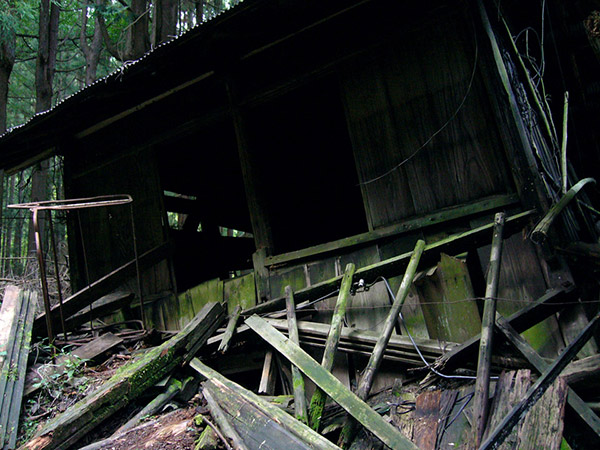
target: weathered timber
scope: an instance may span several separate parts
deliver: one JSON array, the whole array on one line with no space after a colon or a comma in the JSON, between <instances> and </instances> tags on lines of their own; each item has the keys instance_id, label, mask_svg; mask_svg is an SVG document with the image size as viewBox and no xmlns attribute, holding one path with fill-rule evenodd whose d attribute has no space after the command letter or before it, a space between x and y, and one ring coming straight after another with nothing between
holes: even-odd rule
<instances>
[{"instance_id":1,"label":"weathered timber","mask_svg":"<svg viewBox=\"0 0 600 450\"><path fill-rule=\"evenodd\" d=\"M577 292L574 286L570 284L569 285L549 290L541 297L506 319L519 333L521 333L563 308L565 304L574 303L577 299ZM480 335L477 335L442 356L436 363L436 367L443 367L447 370L453 370L475 356L477 352Z\"/></svg>"},{"instance_id":2,"label":"weathered timber","mask_svg":"<svg viewBox=\"0 0 600 450\"><path fill-rule=\"evenodd\" d=\"M425 246L425 241L418 240L396 296L385 322L382 332L374 347L373 352L361 377L356 394L362 400L366 400L372 386L374 378L381 364L384 353L396 324L403 305L413 281L419 261ZM357 425L353 419L349 418L342 430L340 437L340 445L343 449L350 445L356 433Z\"/></svg>"},{"instance_id":3,"label":"weathered timber","mask_svg":"<svg viewBox=\"0 0 600 450\"><path fill-rule=\"evenodd\" d=\"M199 359L195 358L190 363L191 367L220 389L227 389L242 397L246 402L255 406L281 425L304 441L312 444L315 448L327 450L335 450L339 448L316 432L276 406L271 404L260 396L248 390L226 378L218 372L205 365Z\"/></svg>"},{"instance_id":4,"label":"weathered timber","mask_svg":"<svg viewBox=\"0 0 600 450\"><path fill-rule=\"evenodd\" d=\"M221 407L219 402L215 399L210 388L211 384L208 380L205 384L202 392L212 416L215 420L222 431L233 443L237 450L247 450L248 448L240 436L228 420L225 413ZM224 441L227 448L232 448L226 441Z\"/></svg>"},{"instance_id":5,"label":"weathered timber","mask_svg":"<svg viewBox=\"0 0 600 450\"><path fill-rule=\"evenodd\" d=\"M561 374L568 384L578 390L588 391L597 390L600 386L600 355L593 355L570 363Z\"/></svg>"},{"instance_id":6,"label":"weathered timber","mask_svg":"<svg viewBox=\"0 0 600 450\"><path fill-rule=\"evenodd\" d=\"M297 366L292 364L291 367L294 397L295 417L302 422L306 424L308 423L308 418L304 380ZM286 286L285 290L286 296L286 305L287 321L289 333L289 339L297 345L300 344L296 315L294 297L292 288L290 286Z\"/></svg>"},{"instance_id":7,"label":"weathered timber","mask_svg":"<svg viewBox=\"0 0 600 450\"><path fill-rule=\"evenodd\" d=\"M91 283L83 289L75 293L63 301L63 315L66 317L72 316L101 297L107 294L118 287L130 278L134 277L136 273L136 261L132 260L99 279ZM146 269L156 264L169 256L171 250L169 243L164 243L146 252L139 256L139 266L140 270ZM33 333L37 336L44 336L46 332L44 328L45 320L45 314L36 317L33 327ZM54 322L59 319L60 312L58 304L51 309L51 320Z\"/></svg>"},{"instance_id":8,"label":"weathered timber","mask_svg":"<svg viewBox=\"0 0 600 450\"><path fill-rule=\"evenodd\" d=\"M388 226L350 237L279 255L270 256L265 259L265 264L269 266L275 266L291 262L296 263L300 260L311 258L328 253L371 243L384 239L400 235L400 234L442 223L467 216L509 206L516 203L519 197L513 194L496 195L462 205L444 208L438 211L410 219L404 220L400 223Z\"/></svg>"},{"instance_id":9,"label":"weathered timber","mask_svg":"<svg viewBox=\"0 0 600 450\"><path fill-rule=\"evenodd\" d=\"M194 450L218 450L219 446L220 438L215 430L216 426L212 426L207 424L207 425L200 435L195 444ZM225 443L227 450L231 450L231 447L224 437L221 440ZM203 421L206 419L202 416Z\"/></svg>"},{"instance_id":10,"label":"weathered timber","mask_svg":"<svg viewBox=\"0 0 600 450\"><path fill-rule=\"evenodd\" d=\"M241 308L238 304L234 310L230 317L224 334L218 349L219 352L224 353L228 350L231 340L235 332L236 326L240 316L241 312Z\"/></svg>"},{"instance_id":11,"label":"weathered timber","mask_svg":"<svg viewBox=\"0 0 600 450\"><path fill-rule=\"evenodd\" d=\"M340 342L338 350L345 352L360 352L370 356L381 333L368 330L361 330L342 326ZM422 366L423 362L418 355L410 339L403 335L392 335L382 357L387 360L401 362L416 366ZM319 323L304 321L297 322L301 343L318 347L325 347L325 338L329 329L328 325ZM442 345L439 341L415 338L415 341L426 360L432 362L447 351L458 346L458 344L446 342ZM266 321L279 331L288 333L288 323L284 320L267 318Z\"/></svg>"},{"instance_id":12,"label":"weathered timber","mask_svg":"<svg viewBox=\"0 0 600 450\"><path fill-rule=\"evenodd\" d=\"M298 366L300 370L342 407L385 444L393 449L418 449L415 445L403 436L399 431L386 421L348 389L329 372L322 367L309 355L296 345L287 339L265 321L257 316L252 316L245 321L257 334L268 342L292 363Z\"/></svg>"},{"instance_id":13,"label":"weathered timber","mask_svg":"<svg viewBox=\"0 0 600 450\"><path fill-rule=\"evenodd\" d=\"M575 197L584 186L590 183L597 183L593 178L585 178L576 183L567 193L562 196L558 202L551 207L543 218L538 223L531 233L530 237L533 242L540 244L546 239L548 231L551 225L556 218L562 211Z\"/></svg>"},{"instance_id":14,"label":"weathered timber","mask_svg":"<svg viewBox=\"0 0 600 450\"><path fill-rule=\"evenodd\" d=\"M323 355L321 365L325 370L331 372L333 365L335 356L339 342L348 299L350 295L350 291L355 270L355 264L349 263L346 267L337 300L325 346L324 354ZM310 427L317 431L319 430L321 417L327 397L323 390L317 387L311 399L309 410L309 421Z\"/></svg>"},{"instance_id":15,"label":"weathered timber","mask_svg":"<svg viewBox=\"0 0 600 450\"><path fill-rule=\"evenodd\" d=\"M25 383L25 395L29 395L34 392L39 388L38 383L44 378L51 378L61 374L66 370L66 363L68 362L70 366L83 364L85 361L92 360L113 348L122 343L123 339L109 332L73 350L70 355L65 355L56 359L54 363L45 365L37 365L31 368L27 376Z\"/></svg>"},{"instance_id":16,"label":"weathered timber","mask_svg":"<svg viewBox=\"0 0 600 450\"><path fill-rule=\"evenodd\" d=\"M478 447L482 439L486 424L489 407L488 399L489 395L489 387L494 327L496 311L496 301L501 263L502 247L502 238L504 222L504 213L496 213L495 222L488 269L482 323L477 369L477 375L474 395L473 416L473 440L474 448Z\"/></svg>"},{"instance_id":17,"label":"weathered timber","mask_svg":"<svg viewBox=\"0 0 600 450\"><path fill-rule=\"evenodd\" d=\"M438 427L443 426L441 422L442 398L442 391L436 390L437 391L425 392L417 397L415 404L415 410L413 414L413 419L415 422L415 427L413 433L416 446L422 450L435 450L438 434Z\"/></svg>"},{"instance_id":18,"label":"weathered timber","mask_svg":"<svg viewBox=\"0 0 600 450\"><path fill-rule=\"evenodd\" d=\"M37 301L37 296L36 292L24 291L9 285L6 290L0 314L3 322L7 319L11 321L6 328L12 333L8 336L3 332L0 347L4 353L4 360L0 366L0 443L3 449L15 449L25 380L26 371L31 339L31 327L35 313Z\"/></svg>"},{"instance_id":19,"label":"weathered timber","mask_svg":"<svg viewBox=\"0 0 600 450\"><path fill-rule=\"evenodd\" d=\"M573 448L579 448L576 442L584 442L584 446L588 444L592 444L596 447L600 446L600 419L579 396L570 386L567 393L566 419L575 426L566 427L564 432L568 442L572 444ZM540 374L544 372L549 365L531 346L510 324L507 320L497 315L496 318L496 325L498 329L507 339L529 362ZM575 381L570 375L570 369L586 360L572 362L562 373L560 377L564 378L568 385ZM596 362L596 364L600 364L600 358L592 357Z\"/></svg>"},{"instance_id":20,"label":"weathered timber","mask_svg":"<svg viewBox=\"0 0 600 450\"><path fill-rule=\"evenodd\" d=\"M219 326L224 317L223 307L218 302L205 306L195 318L181 331L163 344L148 351L138 359L132 361L121 368L94 393L78 402L66 411L47 423L41 431L21 448L35 450L71 447L83 436L104 420L109 417L143 393L179 365L187 362L194 356L195 352Z\"/></svg>"},{"instance_id":21,"label":"weathered timber","mask_svg":"<svg viewBox=\"0 0 600 450\"><path fill-rule=\"evenodd\" d=\"M424 250L419 267L427 267L437 263L442 253L451 254L459 254L470 248L476 248L488 244L491 240L491 232L493 228L493 222L465 232L456 234L427 245ZM356 270L355 277L364 279L366 283L372 283L380 276L391 278L402 274L405 270L412 255L412 251ZM317 298L332 292L339 288L343 277L338 276L303 289L295 291L295 299L297 303L313 298ZM505 235L508 236L521 230L533 214L535 210L530 210L508 217L505 222ZM243 311L241 315L248 316L254 314L259 314L285 308L285 297L281 297L263 303Z\"/></svg>"},{"instance_id":22,"label":"weathered timber","mask_svg":"<svg viewBox=\"0 0 600 450\"><path fill-rule=\"evenodd\" d=\"M273 351L268 350L265 354L261 376L258 391L259 394L273 395L277 378L276 377L277 369Z\"/></svg>"},{"instance_id":23,"label":"weathered timber","mask_svg":"<svg viewBox=\"0 0 600 450\"><path fill-rule=\"evenodd\" d=\"M67 330L72 330L94 319L108 315L131 304L135 296L133 293L123 292L119 292L106 295L91 304L89 309L80 311L76 314L70 317L65 320L65 326Z\"/></svg>"},{"instance_id":24,"label":"weathered timber","mask_svg":"<svg viewBox=\"0 0 600 450\"><path fill-rule=\"evenodd\" d=\"M520 401L494 430L481 446L481 450L493 449L498 448L520 419L535 403L542 395L590 338L600 322L600 314L597 314L589 323L576 339L571 342L558 357L544 372L535 384L529 389L525 398Z\"/></svg>"}]
</instances>

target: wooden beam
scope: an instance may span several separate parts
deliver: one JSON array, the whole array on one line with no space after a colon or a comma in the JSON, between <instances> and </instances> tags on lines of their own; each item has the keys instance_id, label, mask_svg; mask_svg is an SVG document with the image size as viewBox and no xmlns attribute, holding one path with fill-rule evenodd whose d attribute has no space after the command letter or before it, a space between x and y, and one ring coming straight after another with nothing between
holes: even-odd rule
<instances>
[{"instance_id":1,"label":"wooden beam","mask_svg":"<svg viewBox=\"0 0 600 450\"><path fill-rule=\"evenodd\" d=\"M547 368L535 384L529 389L525 398L518 405L517 404L481 445L480 450L496 449L500 446L520 419L535 403L544 393L568 364L591 337L597 326L600 322L600 314L597 314L589 323L576 339L570 343L554 362Z\"/></svg>"},{"instance_id":2,"label":"wooden beam","mask_svg":"<svg viewBox=\"0 0 600 450\"><path fill-rule=\"evenodd\" d=\"M301 260L318 256L342 249L347 250L354 247L369 244L384 239L398 236L405 233L435 225L467 216L510 206L518 203L518 196L513 194L496 195L462 205L445 208L435 212L410 219L404 220L400 223L381 228L350 237L283 254L267 257L264 262L268 266L275 266L291 262L296 263Z\"/></svg>"},{"instance_id":3,"label":"wooden beam","mask_svg":"<svg viewBox=\"0 0 600 450\"><path fill-rule=\"evenodd\" d=\"M490 243L492 235L493 222L465 232L456 234L427 245L423 252L419 267L426 267L436 264L440 257L441 253L451 254L460 254L471 248L477 248ZM356 270L356 277L364 279L367 284L373 282L380 276L390 278L404 273L413 251L382 261ZM312 298L317 298L335 291L341 285L342 277L338 276L295 292L295 299L297 303ZM519 231L528 223L535 210L530 210L508 217L505 222L505 231L506 237ZM285 308L285 296L258 305L241 312L246 316L254 314L260 314Z\"/></svg>"},{"instance_id":4,"label":"wooden beam","mask_svg":"<svg viewBox=\"0 0 600 450\"><path fill-rule=\"evenodd\" d=\"M65 317L72 316L101 297L107 294L118 287L130 278L134 277L136 273L136 261L132 260L103 277L93 282L88 286L72 295L63 301L63 313ZM171 251L169 243L164 243L144 253L139 258L139 264L140 270L146 269L169 257ZM35 319L33 326L33 334L39 336L45 336L46 332L44 327L45 321L45 314L42 314ZM55 305L51 310L51 319L53 323L59 319L60 311L59 306Z\"/></svg>"},{"instance_id":5,"label":"wooden beam","mask_svg":"<svg viewBox=\"0 0 600 450\"><path fill-rule=\"evenodd\" d=\"M241 308L238 304L234 310L230 317L224 334L218 348L218 352L224 353L228 350L231 340L235 332L236 326L240 316L241 312Z\"/></svg>"},{"instance_id":6,"label":"wooden beam","mask_svg":"<svg viewBox=\"0 0 600 450\"><path fill-rule=\"evenodd\" d=\"M473 416L474 423L473 430L473 438L474 448L478 448L484 434L489 408L489 387L493 339L493 333L496 311L496 299L498 290L502 248L502 240L504 221L504 213L498 213L495 217L495 222L489 262L484 305L477 369L477 375L474 395Z\"/></svg>"},{"instance_id":7,"label":"wooden beam","mask_svg":"<svg viewBox=\"0 0 600 450\"><path fill-rule=\"evenodd\" d=\"M276 349L292 363L296 365L318 386L322 389L335 401L385 444L393 449L418 450L416 446L399 432L396 428L386 421L376 412L349 390L329 372L322 367L309 355L296 345L287 339L264 320L257 316L252 316L246 320L246 324Z\"/></svg>"},{"instance_id":8,"label":"wooden beam","mask_svg":"<svg viewBox=\"0 0 600 450\"><path fill-rule=\"evenodd\" d=\"M248 390L226 378L218 372L203 364L198 358L194 358L190 363L191 367L216 386L226 388L238 394L247 401L255 405L265 413L269 415L276 421L280 423L294 434L305 441L313 444L315 448L326 450L340 450L338 447L302 423L286 412L271 404L260 396Z\"/></svg>"},{"instance_id":9,"label":"wooden beam","mask_svg":"<svg viewBox=\"0 0 600 450\"><path fill-rule=\"evenodd\" d=\"M579 439L578 434L584 434L583 440L588 444L594 443L595 448L600 446L600 419L579 396L570 386L567 395L567 404L566 415L577 425L574 427L566 427L564 431L568 442L572 443L573 448L579 448L573 442ZM547 369L549 365L514 328L507 320L496 314L496 324L497 328L506 338L529 362L540 374L544 373ZM570 364L561 374L568 384L572 381L567 372L571 366ZM576 361L573 365L580 361Z\"/></svg>"},{"instance_id":10,"label":"wooden beam","mask_svg":"<svg viewBox=\"0 0 600 450\"><path fill-rule=\"evenodd\" d=\"M295 417L302 422L306 424L308 423L308 418L304 380L297 366L292 364L291 367L294 397ZM287 321L290 340L299 346L299 334L297 324L293 291L291 286L286 286L285 290L286 298L286 305Z\"/></svg>"},{"instance_id":11,"label":"wooden beam","mask_svg":"<svg viewBox=\"0 0 600 450\"><path fill-rule=\"evenodd\" d=\"M331 372L333 365L335 356L339 342L348 299L350 295L350 291L355 270L355 264L349 263L346 267L336 304L333 314L330 329L328 334L322 359L321 365L326 371ZM309 423L312 429L318 431L323 410L327 397L323 390L317 387L311 399L309 410Z\"/></svg>"},{"instance_id":12,"label":"wooden beam","mask_svg":"<svg viewBox=\"0 0 600 450\"><path fill-rule=\"evenodd\" d=\"M218 401L214 397L210 389L211 383L207 382L204 386L202 393L207 401L208 407L211 412L211 414L224 434L232 441L235 446L236 450L248 450L248 449L244 442L233 426L229 422L225 414Z\"/></svg>"},{"instance_id":13,"label":"wooden beam","mask_svg":"<svg viewBox=\"0 0 600 450\"><path fill-rule=\"evenodd\" d=\"M274 354L272 350L268 350L265 355L258 391L259 394L274 395L275 386L277 378L277 369L275 361Z\"/></svg>"},{"instance_id":14,"label":"wooden beam","mask_svg":"<svg viewBox=\"0 0 600 450\"><path fill-rule=\"evenodd\" d=\"M67 330L72 330L91 320L105 316L113 312L123 308L131 304L135 297L134 293L126 292L119 292L106 295L91 304L89 309L81 311L65 320L65 326Z\"/></svg>"}]
</instances>

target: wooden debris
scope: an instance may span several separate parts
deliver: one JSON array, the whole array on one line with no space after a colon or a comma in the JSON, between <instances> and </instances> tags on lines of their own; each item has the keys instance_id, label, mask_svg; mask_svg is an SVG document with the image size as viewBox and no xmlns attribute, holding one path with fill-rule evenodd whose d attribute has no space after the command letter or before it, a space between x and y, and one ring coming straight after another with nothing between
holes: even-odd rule
<instances>
[{"instance_id":1,"label":"wooden debris","mask_svg":"<svg viewBox=\"0 0 600 450\"><path fill-rule=\"evenodd\" d=\"M25 384L25 395L29 395L34 392L39 388L39 383L45 378L50 378L65 372L67 362L71 365L79 365L89 360L92 360L105 353L123 342L123 339L109 332L73 350L70 355L66 355L56 358L55 362L51 364L41 365L39 364L32 367L28 373Z\"/></svg>"},{"instance_id":2,"label":"wooden debris","mask_svg":"<svg viewBox=\"0 0 600 450\"><path fill-rule=\"evenodd\" d=\"M297 366L292 364L291 367L294 397L295 415L297 419L306 424L308 423L308 418L304 380ZM286 286L285 290L286 296L286 306L287 320L290 340L298 346L300 343L296 317L294 297L292 288L290 286Z\"/></svg>"},{"instance_id":3,"label":"wooden debris","mask_svg":"<svg viewBox=\"0 0 600 450\"><path fill-rule=\"evenodd\" d=\"M37 303L37 293L28 291L22 291L14 286L7 286L0 311L0 322L2 326L0 331L0 444L3 449L15 448L25 380L26 371L31 339L31 327Z\"/></svg>"},{"instance_id":4,"label":"wooden debris","mask_svg":"<svg viewBox=\"0 0 600 450\"><path fill-rule=\"evenodd\" d=\"M374 347L373 352L361 377L356 394L362 400L366 400L372 386L375 375L381 364L384 352L387 346L395 326L398 322L400 312L412 284L421 255L425 246L425 241L419 240L416 244L408 266L395 299L384 324L383 330ZM356 421L349 419L342 430L340 437L341 446L344 448L351 444L356 432Z\"/></svg>"},{"instance_id":5,"label":"wooden debris","mask_svg":"<svg viewBox=\"0 0 600 450\"><path fill-rule=\"evenodd\" d=\"M276 406L272 405L261 397L222 376L221 374L205 365L199 359L195 358L190 362L190 366L197 371L221 392L238 402L242 402L246 405L255 407L264 415L270 417L271 422L281 424L289 432L305 443L309 443L315 448L326 450L334 450L339 448L316 432ZM225 401L224 398L219 397L219 401Z\"/></svg>"},{"instance_id":6,"label":"wooden debris","mask_svg":"<svg viewBox=\"0 0 600 450\"><path fill-rule=\"evenodd\" d=\"M133 293L123 292L119 292L106 295L91 304L89 309L83 310L65 320L65 327L67 331L73 330L82 325L94 319L108 315L131 304L135 296Z\"/></svg>"},{"instance_id":7,"label":"wooden debris","mask_svg":"<svg viewBox=\"0 0 600 450\"><path fill-rule=\"evenodd\" d=\"M321 365L326 371L331 372L333 366L335 354L339 343L347 302L350 295L350 291L355 270L355 264L349 263L346 267L332 319L331 324L326 343ZM315 430L319 430L321 416L327 397L324 391L318 386L311 399L309 410L309 425Z\"/></svg>"},{"instance_id":8,"label":"wooden debris","mask_svg":"<svg viewBox=\"0 0 600 450\"><path fill-rule=\"evenodd\" d=\"M218 352L224 353L228 350L231 340L235 332L236 327L241 313L241 306L237 305L234 310L230 317L224 334L223 334L221 342L218 348Z\"/></svg>"},{"instance_id":9,"label":"wooden debris","mask_svg":"<svg viewBox=\"0 0 600 450\"><path fill-rule=\"evenodd\" d=\"M600 314L597 314L575 340L571 342L553 363L547 368L539 379L529 390L524 398L510 412L494 430L481 446L482 450L498 448L521 418L535 403L539 399L567 365L591 337L597 326L600 322Z\"/></svg>"},{"instance_id":10,"label":"wooden debris","mask_svg":"<svg viewBox=\"0 0 600 450\"><path fill-rule=\"evenodd\" d=\"M110 379L95 392L74 405L62 414L47 423L41 431L22 448L32 450L64 448L74 445L80 438L104 420L112 415L144 392L176 367L189 361L198 349L218 327L224 316L224 311L220 303L213 303L205 306L195 318L179 333L160 346L156 347L124 366Z\"/></svg>"},{"instance_id":11,"label":"wooden debris","mask_svg":"<svg viewBox=\"0 0 600 450\"><path fill-rule=\"evenodd\" d=\"M277 380L276 375L277 370L273 351L268 350L265 355L261 377L258 390L259 394L273 395L274 393L276 381Z\"/></svg>"},{"instance_id":12,"label":"wooden debris","mask_svg":"<svg viewBox=\"0 0 600 450\"><path fill-rule=\"evenodd\" d=\"M489 386L495 317L496 313L496 301L501 263L503 226L504 226L504 213L498 213L495 217L495 223L491 248L486 287L482 325L480 341L476 383L475 387L473 411L473 438L474 448L478 447L481 442L487 420L488 408Z\"/></svg>"},{"instance_id":13,"label":"wooden debris","mask_svg":"<svg viewBox=\"0 0 600 450\"><path fill-rule=\"evenodd\" d=\"M287 339L265 321L257 316L252 316L245 321L256 333L268 342L292 363L296 365L318 386L328 395L384 443L393 449L416 449L417 447L390 424L380 417L377 413L350 391L329 372L322 367L300 348Z\"/></svg>"},{"instance_id":14,"label":"wooden debris","mask_svg":"<svg viewBox=\"0 0 600 450\"><path fill-rule=\"evenodd\" d=\"M600 355L594 355L578 360L574 361L567 366L561 375L571 387L579 391L596 391L600 386Z\"/></svg>"},{"instance_id":15,"label":"wooden debris","mask_svg":"<svg viewBox=\"0 0 600 450\"><path fill-rule=\"evenodd\" d=\"M246 450L248 449L235 429L230 423L220 405L214 398L210 388L210 382L207 382L204 387L202 392L206 400L212 416L216 421L222 431L234 443L236 450ZM224 440L226 447L231 448L228 443Z\"/></svg>"}]
</instances>

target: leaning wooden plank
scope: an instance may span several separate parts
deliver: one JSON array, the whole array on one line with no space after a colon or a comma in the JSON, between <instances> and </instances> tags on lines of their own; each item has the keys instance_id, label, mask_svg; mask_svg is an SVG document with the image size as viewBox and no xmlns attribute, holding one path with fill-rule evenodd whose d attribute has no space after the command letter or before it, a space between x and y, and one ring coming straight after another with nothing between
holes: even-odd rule
<instances>
[{"instance_id":1,"label":"leaning wooden plank","mask_svg":"<svg viewBox=\"0 0 600 450\"><path fill-rule=\"evenodd\" d=\"M478 447L481 442L485 428L489 409L489 388L492 352L494 327L496 311L496 299L498 290L502 251L502 240L504 221L504 213L496 213L495 220L486 285L479 351L476 382L473 400L473 438L474 448Z\"/></svg>"},{"instance_id":2,"label":"leaning wooden plank","mask_svg":"<svg viewBox=\"0 0 600 450\"><path fill-rule=\"evenodd\" d=\"M188 362L194 355L196 349L204 343L220 324L224 317L223 307L217 302L205 306L195 318L179 333L161 345L152 349L139 358L122 367L105 383L95 392L82 400L54 419L48 422L44 428L21 448L32 450L67 448L73 445L83 436L104 420L109 417L143 393L179 365Z\"/></svg>"},{"instance_id":3,"label":"leaning wooden plank","mask_svg":"<svg viewBox=\"0 0 600 450\"><path fill-rule=\"evenodd\" d=\"M419 240L415 246L413 253L406 271L401 282L401 284L384 324L383 330L374 347L373 352L361 377L356 394L362 400L366 400L371 388L376 374L381 364L384 353L396 324L403 305L413 281L421 255L425 246L425 241ZM357 431L356 423L353 419L349 419L344 426L341 433L339 442L343 448L351 444Z\"/></svg>"},{"instance_id":4,"label":"leaning wooden plank","mask_svg":"<svg viewBox=\"0 0 600 450\"><path fill-rule=\"evenodd\" d=\"M569 284L558 288L550 289L544 295L534 302L507 318L507 321L520 333L521 333L563 308L565 304L571 303L577 301L577 291L573 285ZM476 356L480 337L480 335L477 335L442 356L436 363L436 368L444 368L447 370L452 370L460 366L464 365L466 361Z\"/></svg>"},{"instance_id":5,"label":"leaning wooden plank","mask_svg":"<svg viewBox=\"0 0 600 450\"><path fill-rule=\"evenodd\" d=\"M63 301L63 315L66 317L72 316L93 302L117 288L128 279L136 275L136 261L132 260L99 279L93 282L88 286L72 295ZM139 266L141 270L151 267L169 256L171 250L169 243L164 243L146 252L139 256ZM45 328L45 314L36 317L33 327L33 334L37 336L44 336L48 332ZM51 310L51 319L53 322L58 320L60 315L59 305L55 305Z\"/></svg>"},{"instance_id":6,"label":"leaning wooden plank","mask_svg":"<svg viewBox=\"0 0 600 450\"><path fill-rule=\"evenodd\" d=\"M240 316L241 312L241 308L238 304L234 310L230 317L224 334L218 349L219 352L224 353L228 350L231 340L235 332L236 326Z\"/></svg>"},{"instance_id":7,"label":"leaning wooden plank","mask_svg":"<svg viewBox=\"0 0 600 450\"><path fill-rule=\"evenodd\" d=\"M65 320L65 328L68 330L72 330L94 319L102 317L114 312L131 304L135 296L133 293L123 292L120 292L107 295L92 303L91 308L83 310Z\"/></svg>"},{"instance_id":8,"label":"leaning wooden plank","mask_svg":"<svg viewBox=\"0 0 600 450\"><path fill-rule=\"evenodd\" d=\"M418 448L395 428L349 390L329 372L319 365L313 358L258 316L252 316L245 321L253 330L287 358L292 363L298 366L310 379L364 426L381 440L385 444L393 449L414 449Z\"/></svg>"},{"instance_id":9,"label":"leaning wooden plank","mask_svg":"<svg viewBox=\"0 0 600 450\"><path fill-rule=\"evenodd\" d=\"M265 400L259 396L226 378L218 372L203 364L198 358L193 358L189 365L216 386L222 389L226 388L238 394L247 401L255 405L261 410L273 418L273 420L281 424L294 434L306 442L311 443L316 449L331 450L340 450L338 447L284 411Z\"/></svg>"},{"instance_id":10,"label":"leaning wooden plank","mask_svg":"<svg viewBox=\"0 0 600 450\"><path fill-rule=\"evenodd\" d=\"M511 411L482 444L480 450L494 449L498 448L521 418L535 403L544 393L560 373L576 355L579 351L591 337L597 326L600 322L600 314L597 314L589 323L576 339L570 343L554 362L547 368L539 379L529 390L525 398L516 406Z\"/></svg>"},{"instance_id":11,"label":"leaning wooden plank","mask_svg":"<svg viewBox=\"0 0 600 450\"><path fill-rule=\"evenodd\" d=\"M16 336L13 336L13 350L3 363L0 375L0 442L4 449L14 449L16 445L17 435L22 402L25 378L31 338L31 328L37 303L37 293L29 291L20 291L19 296L21 305L19 315L15 316L16 326Z\"/></svg>"},{"instance_id":12,"label":"leaning wooden plank","mask_svg":"<svg viewBox=\"0 0 600 450\"><path fill-rule=\"evenodd\" d=\"M565 427L565 436L568 442L572 442L572 448L578 448L577 442L582 442L586 445L591 445L596 448L600 447L600 419L579 396L570 386L567 395L566 419L575 426ZM510 324L507 320L498 315L496 317L496 326L504 335L507 339L529 362L541 375L547 368L548 364L514 328ZM569 385L573 380L566 373L572 365L580 361L576 361L568 366L561 375Z\"/></svg>"},{"instance_id":13,"label":"leaning wooden plank","mask_svg":"<svg viewBox=\"0 0 600 450\"><path fill-rule=\"evenodd\" d=\"M493 222L465 232L456 234L427 245L424 250L419 267L426 267L436 264L442 253L451 254L459 254L471 248L477 248L490 243L492 235ZM366 283L371 283L381 275L389 278L400 275L406 270L412 251L356 270L355 277L364 279ZM313 298L317 298L332 292L340 287L342 277L338 276L295 292L295 299L298 303ZM528 222L535 211L530 210L508 217L505 222L505 233L506 237L520 231ZM259 314L285 308L285 296L261 304L243 311L241 315L248 316L254 314Z\"/></svg>"},{"instance_id":14,"label":"leaning wooden plank","mask_svg":"<svg viewBox=\"0 0 600 450\"><path fill-rule=\"evenodd\" d=\"M346 267L333 314L330 329L327 338L321 365L325 370L331 372L333 367L334 359L340 339L341 331L346 310L346 307L352 285L353 276L355 272L355 264L349 263ZM309 424L314 430L318 431L323 410L327 397L323 390L317 387L311 399L309 410Z\"/></svg>"},{"instance_id":15,"label":"leaning wooden plank","mask_svg":"<svg viewBox=\"0 0 600 450\"><path fill-rule=\"evenodd\" d=\"M226 417L225 413L218 402L215 399L209 387L210 383L208 381L202 392L204 397L207 401L208 406L212 416L215 420L224 434L232 441L235 446L236 450L249 450L239 435L232 425L231 425Z\"/></svg>"},{"instance_id":16,"label":"leaning wooden plank","mask_svg":"<svg viewBox=\"0 0 600 450\"><path fill-rule=\"evenodd\" d=\"M306 400L305 385L303 377L298 368L298 367L292 364L291 367L294 397L295 417L302 422L306 424L308 423L308 417ZM287 322L290 340L299 346L299 335L296 316L294 296L291 286L286 286L285 290L286 298L286 306Z\"/></svg>"}]
</instances>

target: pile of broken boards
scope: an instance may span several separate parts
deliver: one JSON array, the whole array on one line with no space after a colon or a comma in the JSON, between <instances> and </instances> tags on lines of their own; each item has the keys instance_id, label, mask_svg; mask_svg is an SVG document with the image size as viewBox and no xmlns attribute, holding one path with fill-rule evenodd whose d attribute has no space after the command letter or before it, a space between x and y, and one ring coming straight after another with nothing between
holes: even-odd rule
<instances>
[{"instance_id":1,"label":"pile of broken boards","mask_svg":"<svg viewBox=\"0 0 600 450\"><path fill-rule=\"evenodd\" d=\"M339 444L354 449L388 448L399 449L471 448L475 417L470 400L474 395L473 368L477 361L479 335L459 345L392 334L383 349L382 360L370 366L372 375L391 362L396 373L408 374L388 387L372 390L339 381L331 372L333 363L327 361L327 354L375 355L381 335L344 327L335 312L331 325L295 319L295 308L261 317L236 310L228 319L220 302L206 305L185 328L167 340L132 359L93 392L45 424L22 448L31 450L80 448L91 449L207 449L211 448L268 449L334 449ZM598 319L594 319L554 362L542 358L518 335L576 298L572 285L553 290L512 316L496 320L496 338L504 354L493 361L493 372L500 375L492 381L493 396L481 448L569 448L598 448L600 421L588 404L572 390L597 378L600 362L594 357L576 361L563 370L590 336ZM162 416L156 416L176 395L186 406ZM148 403L148 393L160 388L164 390ZM287 305L293 305L293 292L287 288ZM147 404L140 410L131 407L140 401ZM345 290L342 279L338 303ZM460 374L448 380L442 374ZM323 360L314 359L316 354L322 354ZM322 353L313 350L325 348Z\"/></svg>"}]
</instances>

